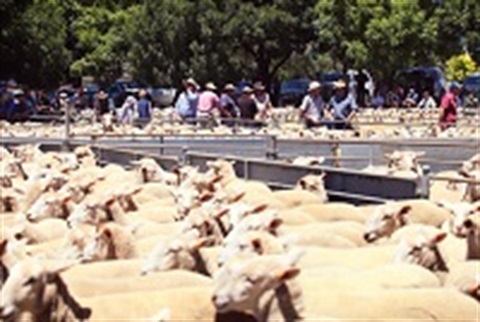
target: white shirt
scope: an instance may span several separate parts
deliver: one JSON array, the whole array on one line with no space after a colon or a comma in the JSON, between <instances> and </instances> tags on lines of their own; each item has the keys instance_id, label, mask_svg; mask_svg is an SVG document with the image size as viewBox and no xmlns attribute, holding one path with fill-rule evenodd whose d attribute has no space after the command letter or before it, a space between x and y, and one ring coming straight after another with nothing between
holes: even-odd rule
<instances>
[{"instance_id":1,"label":"white shirt","mask_svg":"<svg viewBox=\"0 0 480 322\"><path fill-rule=\"evenodd\" d=\"M422 98L418 105L419 108L424 108L426 109L435 108L438 106L433 98L434 97L429 96L426 100L426 98Z\"/></svg>"},{"instance_id":2,"label":"white shirt","mask_svg":"<svg viewBox=\"0 0 480 322\"><path fill-rule=\"evenodd\" d=\"M304 98L300 106L300 111L302 111L303 115L307 117L315 122L319 122L323 115L324 102L321 96L313 97L309 94L304 97Z\"/></svg>"}]
</instances>

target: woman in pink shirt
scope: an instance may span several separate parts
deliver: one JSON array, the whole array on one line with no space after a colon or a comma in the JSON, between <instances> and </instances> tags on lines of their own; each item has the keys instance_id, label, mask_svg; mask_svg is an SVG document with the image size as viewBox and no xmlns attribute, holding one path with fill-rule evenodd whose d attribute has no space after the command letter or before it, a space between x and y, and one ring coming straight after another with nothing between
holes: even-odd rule
<instances>
[{"instance_id":1,"label":"woman in pink shirt","mask_svg":"<svg viewBox=\"0 0 480 322\"><path fill-rule=\"evenodd\" d=\"M456 123L457 115L457 96L459 92L460 86L457 82L453 82L450 87L450 90L443 97L441 101L440 110L439 120L441 131L445 130Z\"/></svg>"},{"instance_id":2,"label":"woman in pink shirt","mask_svg":"<svg viewBox=\"0 0 480 322\"><path fill-rule=\"evenodd\" d=\"M218 116L222 110L219 97L216 93L217 88L211 81L205 85L205 89L199 96L197 108L197 116L202 126L216 125L217 123L215 120L215 112Z\"/></svg>"}]
</instances>

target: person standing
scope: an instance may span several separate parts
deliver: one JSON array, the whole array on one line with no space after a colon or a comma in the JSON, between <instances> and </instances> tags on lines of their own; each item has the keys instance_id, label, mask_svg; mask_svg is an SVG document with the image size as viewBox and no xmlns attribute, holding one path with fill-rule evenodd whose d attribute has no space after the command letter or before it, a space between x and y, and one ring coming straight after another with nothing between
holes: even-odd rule
<instances>
[{"instance_id":1,"label":"person standing","mask_svg":"<svg viewBox=\"0 0 480 322\"><path fill-rule=\"evenodd\" d=\"M237 102L240 112L240 117L243 119L248 120L252 120L254 119L256 114L257 114L257 107L253 98L253 91L251 87L247 86L245 86L242 91L242 95L239 98Z\"/></svg>"},{"instance_id":2,"label":"person standing","mask_svg":"<svg viewBox=\"0 0 480 322\"><path fill-rule=\"evenodd\" d=\"M217 88L213 82L208 82L205 86L205 90L199 95L197 111L197 118L200 119L202 125L211 125L215 124L215 114L219 114L221 110L220 99L216 93Z\"/></svg>"},{"instance_id":3,"label":"person standing","mask_svg":"<svg viewBox=\"0 0 480 322\"><path fill-rule=\"evenodd\" d=\"M124 103L120 109L118 115L118 120L119 118L121 124L131 124L133 123L134 113L137 108L137 101L135 97L131 95L126 98L126 99Z\"/></svg>"},{"instance_id":4,"label":"person standing","mask_svg":"<svg viewBox=\"0 0 480 322\"><path fill-rule=\"evenodd\" d=\"M334 83L335 92L329 103L329 111L332 115L335 122L333 127L336 129L352 129L351 124L352 119L355 115L357 109L357 105L355 100L352 95L349 94L346 89L346 83L342 80L341 80Z\"/></svg>"},{"instance_id":5,"label":"person standing","mask_svg":"<svg viewBox=\"0 0 480 322\"><path fill-rule=\"evenodd\" d=\"M273 108L269 95L266 91L264 85L260 82L256 82L254 85L254 94L253 98L256 105L257 111L257 115L256 113L255 119L260 121L264 121L270 118Z\"/></svg>"},{"instance_id":6,"label":"person standing","mask_svg":"<svg viewBox=\"0 0 480 322\"><path fill-rule=\"evenodd\" d=\"M199 96L198 91L198 85L193 78L188 78L184 83L184 90L179 96L175 104L175 108L176 112L184 122L191 123L196 116Z\"/></svg>"},{"instance_id":7,"label":"person standing","mask_svg":"<svg viewBox=\"0 0 480 322\"><path fill-rule=\"evenodd\" d=\"M142 120L149 121L150 121L152 113L152 105L150 101L147 97L147 93L146 91L142 89L139 93L139 100L137 106L138 118Z\"/></svg>"},{"instance_id":8,"label":"person standing","mask_svg":"<svg viewBox=\"0 0 480 322\"><path fill-rule=\"evenodd\" d=\"M108 95L102 90L100 90L95 96L95 98L94 105L97 116L97 118L99 118L103 115L108 113L109 112L109 108Z\"/></svg>"},{"instance_id":9,"label":"person standing","mask_svg":"<svg viewBox=\"0 0 480 322\"><path fill-rule=\"evenodd\" d=\"M308 128L325 125L322 119L330 117L328 111L325 111L325 104L322 98L321 93L321 86L319 82L314 81L309 84L308 93L303 99L301 104L299 108L300 112L300 118L304 120L306 127Z\"/></svg>"},{"instance_id":10,"label":"person standing","mask_svg":"<svg viewBox=\"0 0 480 322\"><path fill-rule=\"evenodd\" d=\"M222 117L235 118L236 118L240 116L240 112L236 102L234 98L235 88L233 84L229 84L225 85L224 90L220 98L220 103L223 111L223 115L221 115Z\"/></svg>"},{"instance_id":11,"label":"person standing","mask_svg":"<svg viewBox=\"0 0 480 322\"><path fill-rule=\"evenodd\" d=\"M417 107L419 108L426 109L433 109L437 107L437 105L434 99L427 90L423 92L422 98L419 103Z\"/></svg>"},{"instance_id":12,"label":"person standing","mask_svg":"<svg viewBox=\"0 0 480 322\"><path fill-rule=\"evenodd\" d=\"M450 88L448 92L444 94L441 101L439 119L440 127L442 131L445 130L456 123L457 117L457 104L458 100L457 99L460 89L460 85L456 82L451 82Z\"/></svg>"}]
</instances>

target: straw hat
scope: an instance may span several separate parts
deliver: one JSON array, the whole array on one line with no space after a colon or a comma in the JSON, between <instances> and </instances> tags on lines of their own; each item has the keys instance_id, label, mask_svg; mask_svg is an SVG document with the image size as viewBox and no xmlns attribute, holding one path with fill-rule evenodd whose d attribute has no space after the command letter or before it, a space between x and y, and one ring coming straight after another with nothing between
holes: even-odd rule
<instances>
[{"instance_id":1,"label":"straw hat","mask_svg":"<svg viewBox=\"0 0 480 322\"><path fill-rule=\"evenodd\" d=\"M338 81L337 80L334 84L334 86L336 89L345 88L346 88L346 84L345 81L341 80Z\"/></svg>"},{"instance_id":2,"label":"straw hat","mask_svg":"<svg viewBox=\"0 0 480 322\"><path fill-rule=\"evenodd\" d=\"M209 90L213 91L217 90L217 88L213 82L208 82L205 86L206 89Z\"/></svg>"},{"instance_id":3,"label":"straw hat","mask_svg":"<svg viewBox=\"0 0 480 322\"><path fill-rule=\"evenodd\" d=\"M256 82L253 87L255 89L253 90L259 91L263 91L265 90L265 86L260 82Z\"/></svg>"},{"instance_id":4,"label":"straw hat","mask_svg":"<svg viewBox=\"0 0 480 322\"><path fill-rule=\"evenodd\" d=\"M247 86L245 86L242 91L242 93L246 94L250 94L254 91L253 90L251 87Z\"/></svg>"},{"instance_id":5,"label":"straw hat","mask_svg":"<svg viewBox=\"0 0 480 322\"><path fill-rule=\"evenodd\" d=\"M235 86L232 84L226 84L224 88L224 91L227 92L231 91L235 91Z\"/></svg>"},{"instance_id":6,"label":"straw hat","mask_svg":"<svg viewBox=\"0 0 480 322\"><path fill-rule=\"evenodd\" d=\"M196 88L198 88L198 84L193 78L189 78L184 82L188 85L191 85L195 87Z\"/></svg>"},{"instance_id":7,"label":"straw hat","mask_svg":"<svg viewBox=\"0 0 480 322\"><path fill-rule=\"evenodd\" d=\"M311 82L310 82L308 90L310 92L321 88L321 84L317 81L313 81Z\"/></svg>"}]
</instances>

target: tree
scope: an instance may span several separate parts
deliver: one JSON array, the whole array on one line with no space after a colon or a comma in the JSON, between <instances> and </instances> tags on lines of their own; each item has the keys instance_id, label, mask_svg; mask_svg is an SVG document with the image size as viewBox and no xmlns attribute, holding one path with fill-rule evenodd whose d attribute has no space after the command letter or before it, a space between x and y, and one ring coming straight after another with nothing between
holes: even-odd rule
<instances>
[{"instance_id":1,"label":"tree","mask_svg":"<svg viewBox=\"0 0 480 322\"><path fill-rule=\"evenodd\" d=\"M459 55L453 56L446 62L446 76L448 80L453 81L464 81L465 77L471 74L477 70L476 64L468 53Z\"/></svg>"},{"instance_id":2,"label":"tree","mask_svg":"<svg viewBox=\"0 0 480 322\"><path fill-rule=\"evenodd\" d=\"M17 0L12 6L12 16L6 27L2 32L2 43L0 47L1 73L2 78L14 78L26 84L36 87L50 87L58 85L58 81L65 79L71 58L70 52L65 48L66 26L63 15L64 11L60 0L37 0L29 2L20 1L17 8Z\"/></svg>"}]
</instances>

